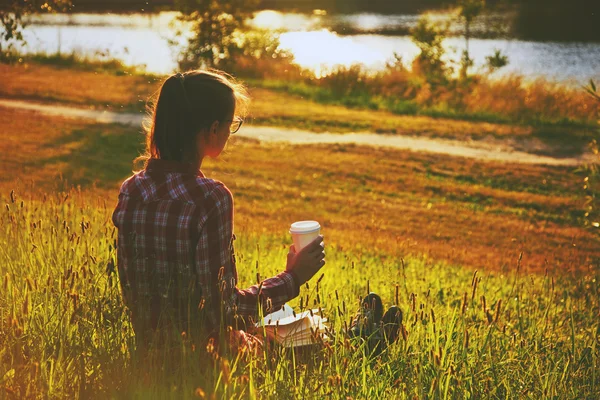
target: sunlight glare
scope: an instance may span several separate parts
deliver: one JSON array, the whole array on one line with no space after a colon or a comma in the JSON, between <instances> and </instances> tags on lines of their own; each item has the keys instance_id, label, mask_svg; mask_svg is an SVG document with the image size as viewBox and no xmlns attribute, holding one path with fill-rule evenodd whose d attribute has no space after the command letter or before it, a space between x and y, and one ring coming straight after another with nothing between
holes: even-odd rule
<instances>
[{"instance_id":1,"label":"sunlight glare","mask_svg":"<svg viewBox=\"0 0 600 400\"><path fill-rule=\"evenodd\" d=\"M280 39L281 48L291 51L294 56L294 61L303 67L313 70L318 77L326 72L324 65L331 67L337 65L343 65L347 66L360 63L367 65L379 62L385 57L373 48L357 42L351 37L346 36L342 37L330 31L323 29L323 30L307 32L288 32L281 34Z\"/></svg>"},{"instance_id":2,"label":"sunlight glare","mask_svg":"<svg viewBox=\"0 0 600 400\"><path fill-rule=\"evenodd\" d=\"M369 14L362 14L358 16L356 22L357 28L362 31L369 31L374 30L379 28L381 24L381 17L375 15Z\"/></svg>"},{"instance_id":3,"label":"sunlight glare","mask_svg":"<svg viewBox=\"0 0 600 400\"><path fill-rule=\"evenodd\" d=\"M254 14L254 17L249 21L252 26L259 29L278 30L304 30L313 29L319 18L318 16L311 16L298 13L283 13L272 10L263 10Z\"/></svg>"},{"instance_id":4,"label":"sunlight glare","mask_svg":"<svg viewBox=\"0 0 600 400\"><path fill-rule=\"evenodd\" d=\"M283 24L282 17L281 13L276 11L270 10L264 10L257 13L254 17L252 21L253 25L258 28L267 29L281 29Z\"/></svg>"}]
</instances>

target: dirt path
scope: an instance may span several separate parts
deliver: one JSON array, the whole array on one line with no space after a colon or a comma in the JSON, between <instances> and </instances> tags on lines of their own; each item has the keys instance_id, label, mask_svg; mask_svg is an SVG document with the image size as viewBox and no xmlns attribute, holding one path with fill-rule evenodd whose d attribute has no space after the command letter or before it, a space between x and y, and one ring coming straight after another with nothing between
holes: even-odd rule
<instances>
[{"instance_id":1,"label":"dirt path","mask_svg":"<svg viewBox=\"0 0 600 400\"><path fill-rule=\"evenodd\" d=\"M466 143L453 140L436 139L367 133L336 134L330 133L316 133L300 130L281 128L246 125L236 135L266 142L285 142L298 145L307 144L352 144L387 147L406 150L427 152L472 158L487 161L499 161L517 163L574 166L591 161L591 157L587 155L575 158L556 158L538 155L516 150L509 145L503 144L492 144L484 141L470 142ZM101 123L115 123L136 126L140 126L143 120L144 114L110 112L106 111L90 110L62 106L48 105L16 100L0 99L0 107L7 107L31 110L45 114L73 118L89 119Z\"/></svg>"}]
</instances>

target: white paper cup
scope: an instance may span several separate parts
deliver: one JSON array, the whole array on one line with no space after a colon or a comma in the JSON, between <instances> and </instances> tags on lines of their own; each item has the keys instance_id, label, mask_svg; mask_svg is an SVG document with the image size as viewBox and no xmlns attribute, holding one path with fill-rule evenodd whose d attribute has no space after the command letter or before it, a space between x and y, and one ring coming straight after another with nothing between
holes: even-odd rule
<instances>
[{"instance_id":1,"label":"white paper cup","mask_svg":"<svg viewBox=\"0 0 600 400\"><path fill-rule=\"evenodd\" d=\"M292 223L289 231L292 236L294 247L296 252L298 252L307 245L313 241L319 236L320 232L320 224L316 221L300 221Z\"/></svg>"}]
</instances>

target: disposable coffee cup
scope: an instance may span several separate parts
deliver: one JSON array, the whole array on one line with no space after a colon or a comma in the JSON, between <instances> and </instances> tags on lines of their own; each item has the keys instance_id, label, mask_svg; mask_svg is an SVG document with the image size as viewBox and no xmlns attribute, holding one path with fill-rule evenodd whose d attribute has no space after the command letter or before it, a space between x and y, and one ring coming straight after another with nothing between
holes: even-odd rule
<instances>
[{"instance_id":1,"label":"disposable coffee cup","mask_svg":"<svg viewBox=\"0 0 600 400\"><path fill-rule=\"evenodd\" d=\"M319 235L321 226L317 221L300 221L292 223L289 231L292 236L294 247L296 252L298 252L307 245L316 239Z\"/></svg>"}]
</instances>

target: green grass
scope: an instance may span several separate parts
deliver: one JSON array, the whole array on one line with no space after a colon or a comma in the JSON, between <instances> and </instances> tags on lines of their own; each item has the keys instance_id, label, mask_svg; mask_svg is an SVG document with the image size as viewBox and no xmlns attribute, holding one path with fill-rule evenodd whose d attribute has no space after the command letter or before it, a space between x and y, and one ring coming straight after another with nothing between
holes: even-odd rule
<instances>
[{"instance_id":1,"label":"green grass","mask_svg":"<svg viewBox=\"0 0 600 400\"><path fill-rule=\"evenodd\" d=\"M115 124L107 126L102 124L88 126L84 129L76 129L46 146L57 148L64 147L73 149L74 151L56 156L36 160L33 164L38 168L47 168L52 165L67 165L61 172L64 178L69 178L68 184L79 186L88 187L93 185L99 187L111 187L125 175L131 172L133 166L131 160L143 153L144 149L144 138L141 132L124 126Z\"/></svg>"},{"instance_id":2,"label":"green grass","mask_svg":"<svg viewBox=\"0 0 600 400\"><path fill-rule=\"evenodd\" d=\"M294 357L278 348L244 359L228 356L220 358L182 340L176 348L143 361L136 359L131 327L119 293L117 277L108 266L115 257L112 243L116 236L109 219L111 208L104 201L73 192L32 199L1 195L6 206L0 217L2 281L0 296L0 389L5 397L52 398L192 398L201 392L221 398L428 398L492 397L497 398L596 398L600 393L599 356L600 312L599 269L572 275L554 269L539 275L528 274L517 259L504 273L475 271L418 257L396 255L369 250L357 245L328 244L328 262L319 286L313 281L300 293L304 304L323 308L335 334L331 344ZM343 331L367 288L381 294L387 305L397 302L404 312L406 336L380 357L372 357L360 343L346 340ZM288 237L239 230L237 247L241 285L253 284L257 272L266 277L276 272L284 259Z\"/></svg>"}]
</instances>

